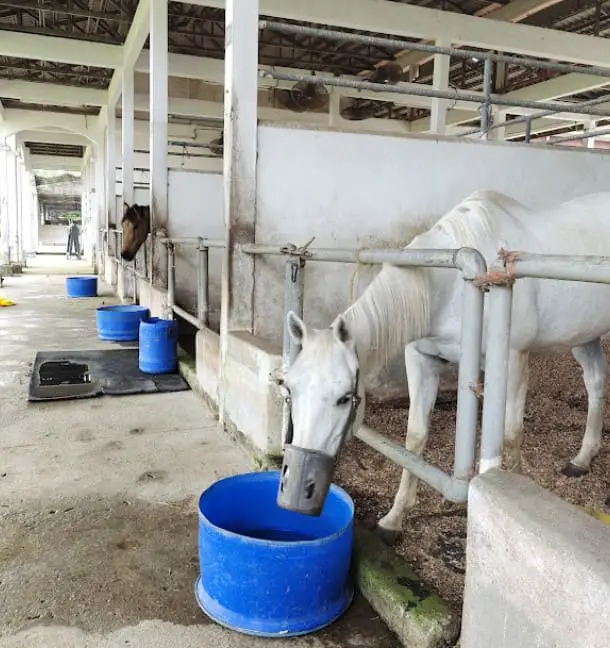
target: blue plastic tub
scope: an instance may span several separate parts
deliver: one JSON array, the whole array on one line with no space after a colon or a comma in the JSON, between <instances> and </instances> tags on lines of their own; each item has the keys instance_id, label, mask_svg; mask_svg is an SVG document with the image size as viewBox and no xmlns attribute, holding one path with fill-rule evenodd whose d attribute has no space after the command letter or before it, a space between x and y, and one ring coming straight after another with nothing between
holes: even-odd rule
<instances>
[{"instance_id":1,"label":"blue plastic tub","mask_svg":"<svg viewBox=\"0 0 610 648\"><path fill-rule=\"evenodd\" d=\"M74 276L66 278L66 292L68 297L72 298L93 297L97 296L97 276Z\"/></svg>"},{"instance_id":2,"label":"blue plastic tub","mask_svg":"<svg viewBox=\"0 0 610 648\"><path fill-rule=\"evenodd\" d=\"M154 317L147 320L141 321L139 327L139 370L145 373L156 374L175 372L177 361L178 321Z\"/></svg>"},{"instance_id":3,"label":"blue plastic tub","mask_svg":"<svg viewBox=\"0 0 610 648\"><path fill-rule=\"evenodd\" d=\"M209 617L221 625L246 634L270 637L286 637L310 633L325 627L340 617L350 605L353 595L350 567L353 542L353 502L347 493L336 485L332 485L320 517L305 516L278 508L276 501L279 479L279 471L242 474L220 480L204 491L199 500L199 551L200 573L195 590L198 604Z\"/></svg>"},{"instance_id":4,"label":"blue plastic tub","mask_svg":"<svg viewBox=\"0 0 610 648\"><path fill-rule=\"evenodd\" d=\"M98 337L103 340L118 341L129 341L138 340L140 322L149 318L149 309L138 305L111 305L96 308L96 322L98 333Z\"/></svg>"}]
</instances>

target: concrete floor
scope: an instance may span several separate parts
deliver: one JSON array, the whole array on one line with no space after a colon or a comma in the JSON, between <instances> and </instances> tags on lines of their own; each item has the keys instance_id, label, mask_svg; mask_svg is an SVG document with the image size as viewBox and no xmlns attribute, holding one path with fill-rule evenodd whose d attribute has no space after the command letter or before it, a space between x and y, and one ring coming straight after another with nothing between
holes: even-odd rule
<instances>
[{"instance_id":1,"label":"concrete floor","mask_svg":"<svg viewBox=\"0 0 610 648\"><path fill-rule=\"evenodd\" d=\"M396 648L399 644L367 604L358 598L346 616L324 632L295 640L257 640L218 627L200 611L193 598L193 584L198 572L196 499L203 489L220 477L250 469L248 460L219 429L212 413L193 392L100 398L49 403L28 403L26 397L32 363L37 350L106 348L108 344L96 340L94 306L117 301L101 286L99 299L71 300L65 298L63 273L67 267L80 273L87 270L83 263L57 260L34 260L30 265L37 266L22 276L7 277L1 294L14 300L17 306L0 309L0 601L0 648L91 648L143 645L147 648L226 648L276 646L317 648L352 647ZM56 262L64 265L53 273L51 268Z\"/></svg>"}]
</instances>

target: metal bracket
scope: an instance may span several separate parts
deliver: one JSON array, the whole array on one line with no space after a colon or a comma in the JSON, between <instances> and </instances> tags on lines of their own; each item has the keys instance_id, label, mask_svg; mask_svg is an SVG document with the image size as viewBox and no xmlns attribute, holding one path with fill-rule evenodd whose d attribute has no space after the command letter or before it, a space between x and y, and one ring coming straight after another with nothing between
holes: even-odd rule
<instances>
[{"instance_id":1,"label":"metal bracket","mask_svg":"<svg viewBox=\"0 0 610 648\"><path fill-rule=\"evenodd\" d=\"M291 243L286 244L280 248L280 252L285 255L299 259L301 268L303 268L307 259L311 259L312 255L308 249L315 239L315 236L302 246L298 247ZM293 272L293 282L296 281L296 269Z\"/></svg>"}]
</instances>

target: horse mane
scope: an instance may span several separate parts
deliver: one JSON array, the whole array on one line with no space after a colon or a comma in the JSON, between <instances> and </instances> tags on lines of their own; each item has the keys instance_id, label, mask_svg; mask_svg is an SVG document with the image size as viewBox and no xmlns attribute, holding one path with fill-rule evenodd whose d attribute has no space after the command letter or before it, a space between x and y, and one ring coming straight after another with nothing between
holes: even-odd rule
<instances>
[{"instance_id":1,"label":"horse mane","mask_svg":"<svg viewBox=\"0 0 610 648\"><path fill-rule=\"evenodd\" d=\"M400 267L384 264L381 270L363 293L342 315L353 332L361 361L376 367L392 360L410 342L425 336L430 328L430 308L431 300L428 268ZM456 248L463 247L479 248L483 242L492 240L494 235L494 224L500 215L516 220L518 215L527 211L527 207L506 195L493 191L475 191L444 215L422 235L436 231L449 237ZM416 236L407 247L418 247L419 236Z\"/></svg>"},{"instance_id":2,"label":"horse mane","mask_svg":"<svg viewBox=\"0 0 610 648\"><path fill-rule=\"evenodd\" d=\"M424 336L429 329L430 317L430 297L427 273L424 268L408 268L385 265L364 292L343 314L356 341L356 347L361 363L369 368L381 366L393 359L410 341Z\"/></svg>"},{"instance_id":3,"label":"horse mane","mask_svg":"<svg viewBox=\"0 0 610 648\"><path fill-rule=\"evenodd\" d=\"M141 218L149 217L149 207L144 205L139 205L134 203L134 204L128 206L123 215L122 219L122 223L126 221L136 224Z\"/></svg>"}]
</instances>

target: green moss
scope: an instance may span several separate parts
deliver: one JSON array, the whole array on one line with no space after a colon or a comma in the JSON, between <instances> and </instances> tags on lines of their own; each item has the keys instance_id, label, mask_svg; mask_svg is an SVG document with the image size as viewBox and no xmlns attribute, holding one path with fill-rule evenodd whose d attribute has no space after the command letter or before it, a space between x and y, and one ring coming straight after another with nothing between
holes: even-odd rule
<instances>
[{"instance_id":1,"label":"green moss","mask_svg":"<svg viewBox=\"0 0 610 648\"><path fill-rule=\"evenodd\" d=\"M417 573L389 547L369 531L359 527L356 531L356 539L354 557L354 567L356 580L360 590L390 627L403 636L427 636L432 645L453 645L459 634L459 616L454 613L449 604L423 584Z\"/></svg>"}]
</instances>

